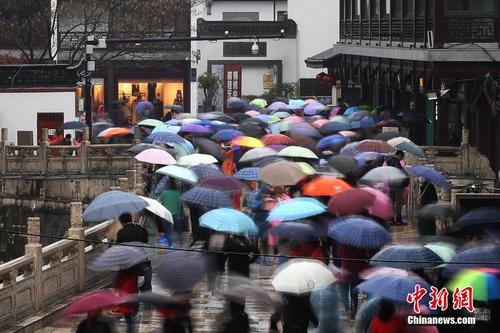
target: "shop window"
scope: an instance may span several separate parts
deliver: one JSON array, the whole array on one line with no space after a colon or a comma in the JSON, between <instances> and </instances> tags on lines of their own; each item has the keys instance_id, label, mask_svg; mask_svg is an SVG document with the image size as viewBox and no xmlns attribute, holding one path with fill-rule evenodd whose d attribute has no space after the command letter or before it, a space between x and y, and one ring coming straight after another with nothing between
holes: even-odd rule
<instances>
[{"instance_id":1,"label":"shop window","mask_svg":"<svg viewBox=\"0 0 500 333\"><path fill-rule=\"evenodd\" d=\"M484 13L494 13L496 8L495 1L497 0L446 0L446 12L455 12L459 13L463 12Z\"/></svg>"},{"instance_id":2,"label":"shop window","mask_svg":"<svg viewBox=\"0 0 500 333\"><path fill-rule=\"evenodd\" d=\"M259 21L259 12L223 12L223 21Z\"/></svg>"}]
</instances>

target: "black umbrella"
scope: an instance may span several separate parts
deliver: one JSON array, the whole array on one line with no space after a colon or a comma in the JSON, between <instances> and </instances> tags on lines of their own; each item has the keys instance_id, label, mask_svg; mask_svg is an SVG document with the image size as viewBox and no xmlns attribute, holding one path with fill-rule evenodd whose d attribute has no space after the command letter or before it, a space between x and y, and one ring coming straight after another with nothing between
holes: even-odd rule
<instances>
[{"instance_id":1,"label":"black umbrella","mask_svg":"<svg viewBox=\"0 0 500 333\"><path fill-rule=\"evenodd\" d=\"M193 139L193 143L195 147L197 147L200 153L208 154L213 156L219 161L223 161L224 157L223 159L221 148L222 149L220 145L211 140L207 138L199 137Z\"/></svg>"},{"instance_id":2,"label":"black umbrella","mask_svg":"<svg viewBox=\"0 0 500 333\"><path fill-rule=\"evenodd\" d=\"M266 127L261 124L257 122L244 122L243 124L242 122L238 128L241 132L245 133L246 136L250 136L252 137L259 138L267 134Z\"/></svg>"},{"instance_id":3,"label":"black umbrella","mask_svg":"<svg viewBox=\"0 0 500 333\"><path fill-rule=\"evenodd\" d=\"M421 245L394 245L383 249L373 256L370 261L370 264L374 266L384 266L408 270L434 267L442 263L444 260L433 251Z\"/></svg>"},{"instance_id":4,"label":"black umbrella","mask_svg":"<svg viewBox=\"0 0 500 333\"><path fill-rule=\"evenodd\" d=\"M336 155L329 158L328 160L328 164L336 170L343 174L349 174L354 172L357 168L357 160L352 157L347 155L339 154L341 155Z\"/></svg>"},{"instance_id":5,"label":"black umbrella","mask_svg":"<svg viewBox=\"0 0 500 333\"><path fill-rule=\"evenodd\" d=\"M207 178L212 177L224 176L224 175L217 166L213 165L214 164L206 165L201 164L188 168L191 170L198 176L198 181L200 182Z\"/></svg>"},{"instance_id":6,"label":"black umbrella","mask_svg":"<svg viewBox=\"0 0 500 333\"><path fill-rule=\"evenodd\" d=\"M278 302L270 296L266 290L248 278L242 276L238 276L230 275L228 278L228 285L226 289L222 290L222 294L230 299L231 301L243 304L245 304L245 298L251 298L257 303L264 306L275 307L278 305Z\"/></svg>"},{"instance_id":7,"label":"black umbrella","mask_svg":"<svg viewBox=\"0 0 500 333\"><path fill-rule=\"evenodd\" d=\"M322 136L327 136L338 133L338 132L351 129L350 125L338 122L328 122L320 127L318 130L320 134L324 135Z\"/></svg>"},{"instance_id":8,"label":"black umbrella","mask_svg":"<svg viewBox=\"0 0 500 333\"><path fill-rule=\"evenodd\" d=\"M454 217L455 215L454 210L449 207L436 204L430 204L423 206L418 212L418 217L425 218L430 218L432 219L438 217L446 218L449 217Z\"/></svg>"},{"instance_id":9,"label":"black umbrella","mask_svg":"<svg viewBox=\"0 0 500 333\"><path fill-rule=\"evenodd\" d=\"M271 233L280 239L285 240L316 240L320 237L320 233L317 229L312 226L308 224L293 222L288 222L280 225L272 229Z\"/></svg>"},{"instance_id":10,"label":"black umbrella","mask_svg":"<svg viewBox=\"0 0 500 333\"><path fill-rule=\"evenodd\" d=\"M142 143L135 145L129 149L128 150L129 152L134 154L138 154L147 149L152 149L150 148L159 149L165 149L161 147L161 146L153 144L145 143Z\"/></svg>"},{"instance_id":11,"label":"black umbrella","mask_svg":"<svg viewBox=\"0 0 500 333\"><path fill-rule=\"evenodd\" d=\"M184 311L189 310L190 306L186 299L165 295L155 293L151 292L142 293L138 294L134 297L137 301L152 305L158 307L163 308L167 308L175 310Z\"/></svg>"},{"instance_id":12,"label":"black umbrella","mask_svg":"<svg viewBox=\"0 0 500 333\"><path fill-rule=\"evenodd\" d=\"M389 132L385 132L378 134L373 137L374 140L378 140L387 141L389 140L400 136L399 132L391 131Z\"/></svg>"},{"instance_id":13,"label":"black umbrella","mask_svg":"<svg viewBox=\"0 0 500 333\"><path fill-rule=\"evenodd\" d=\"M85 128L89 127L86 124L80 121L68 121L70 122L65 122L60 128L60 130L76 130Z\"/></svg>"},{"instance_id":14,"label":"black umbrella","mask_svg":"<svg viewBox=\"0 0 500 333\"><path fill-rule=\"evenodd\" d=\"M443 276L450 276L462 269L483 268L500 268L500 244L489 244L476 247L470 247L457 253L447 265L443 272Z\"/></svg>"},{"instance_id":15,"label":"black umbrella","mask_svg":"<svg viewBox=\"0 0 500 333\"><path fill-rule=\"evenodd\" d=\"M486 228L500 228L500 208L494 207L483 207L474 209L468 212L459 218L457 222L453 226L453 230L471 230L475 229L478 230Z\"/></svg>"},{"instance_id":16,"label":"black umbrella","mask_svg":"<svg viewBox=\"0 0 500 333\"><path fill-rule=\"evenodd\" d=\"M160 280L167 289L178 291L190 291L199 282L204 278L207 271L207 264L204 255L196 252L174 251L162 257L157 268L157 273Z\"/></svg>"}]
</instances>

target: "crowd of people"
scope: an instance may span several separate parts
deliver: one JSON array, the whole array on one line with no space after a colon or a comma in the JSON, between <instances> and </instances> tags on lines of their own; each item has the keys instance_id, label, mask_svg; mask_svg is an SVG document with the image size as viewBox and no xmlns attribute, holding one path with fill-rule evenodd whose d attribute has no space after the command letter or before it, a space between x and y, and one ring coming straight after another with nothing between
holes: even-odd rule
<instances>
[{"instance_id":1,"label":"crowd of people","mask_svg":"<svg viewBox=\"0 0 500 333\"><path fill-rule=\"evenodd\" d=\"M440 173L430 168L405 165L405 154L422 154L419 147L397 133L381 131L384 126L401 127L405 124L381 108L349 107L342 103L332 108L316 101L280 101L263 106L263 100L253 103L233 99L230 103L232 114L204 113L197 119L182 117L167 121L162 132L152 128L144 128L144 142L131 150L144 165L143 177L147 196L160 202L171 214L170 222L146 209L138 211L122 211L118 218L122 226L116 237L116 243L139 243L164 246L173 251L182 247L183 232L191 232L191 248L205 253L207 287L215 293L222 288L220 276L226 273L252 279L251 264L269 265L278 272L288 264L304 259L328 269L334 282L321 289L313 278L306 280L302 292L290 292L284 287L275 285L278 296L270 314L270 331L292 333L306 332L313 326L317 332L344 332L344 322L350 322L356 332L487 332L497 322L498 298L477 299L477 304L489 311L489 322L477 321L475 325L409 325L405 318L413 312L405 293L419 284L446 289L460 268L479 269L489 267L498 287L499 279L498 263L470 265L443 265L465 251L492 245L499 254L495 233L483 225L449 230L437 230L435 218L452 218L451 209L438 205L438 187L449 189L449 184ZM197 292L194 285L190 290L171 289L177 307L156 305L165 319L164 332L192 332L193 326L189 318L190 298ZM127 294L150 293L153 268L149 259L114 273L113 287ZM250 332L250 321L245 309L245 297L238 301L228 297L226 319L219 329L223 332ZM418 202L423 209L417 221L409 221L404 212L411 178L420 183ZM128 302L113 308L113 314L124 316L128 332L135 332L139 302ZM389 245L394 231L407 229L409 224L416 224L418 234L429 238L415 240L415 244ZM422 313L435 316L470 317L471 313L455 307L437 309L421 304ZM80 326L78 332L104 332L99 310ZM231 218L237 219L240 211L251 219L251 225L229 230ZM394 283L371 289L364 283L387 276L396 279ZM231 210L217 227L214 220L207 221L206 214L225 209ZM172 157L172 162L155 162L154 157L143 158L140 154L152 151ZM447 257L436 249L440 246L449 249ZM456 302L451 290L445 302ZM199 158L196 162L184 162L184 157ZM140 275L144 279L141 289L138 283ZM167 169L174 164L178 169Z\"/></svg>"}]
</instances>

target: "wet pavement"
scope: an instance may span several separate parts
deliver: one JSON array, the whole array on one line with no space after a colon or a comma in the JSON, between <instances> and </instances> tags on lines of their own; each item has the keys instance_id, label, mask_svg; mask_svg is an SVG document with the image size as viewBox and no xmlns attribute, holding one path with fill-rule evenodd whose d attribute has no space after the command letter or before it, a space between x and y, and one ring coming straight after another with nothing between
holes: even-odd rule
<instances>
[{"instance_id":1,"label":"wet pavement","mask_svg":"<svg viewBox=\"0 0 500 333\"><path fill-rule=\"evenodd\" d=\"M215 294L209 291L205 282L203 282L198 289L195 297L192 302L193 306L191 314L193 320L194 332L206 333L211 332L218 332L221 324L225 319L224 313L225 303L224 298L216 293ZM247 299L246 311L250 320L251 332L269 332L269 319L272 313L270 309L256 303L252 299ZM163 319L159 313L150 308L145 308L142 304L139 315L138 332L144 333L155 332L161 332L162 324ZM272 275L277 266L276 264L267 265L253 264L251 267L251 279L270 292L274 291L271 283ZM41 333L50 333L57 332L59 333L74 332L79 320L66 320L56 322L50 327L46 327L35 332ZM395 243L410 242L416 238L416 233L415 229L408 226L396 226L392 228ZM342 314L340 318L344 332L352 332L353 322ZM167 293L162 289L155 274L153 277L153 292ZM123 322L117 321L117 332L125 332L125 326ZM220 283L223 286L227 285L227 278L223 276ZM183 242L185 245L189 241L186 236Z\"/></svg>"}]
</instances>

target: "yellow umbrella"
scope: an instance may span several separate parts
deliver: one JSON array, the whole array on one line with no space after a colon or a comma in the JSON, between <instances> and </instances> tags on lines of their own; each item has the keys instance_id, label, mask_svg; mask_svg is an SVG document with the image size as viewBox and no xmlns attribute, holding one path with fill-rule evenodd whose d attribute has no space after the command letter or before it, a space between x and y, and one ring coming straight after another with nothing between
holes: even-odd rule
<instances>
[{"instance_id":1,"label":"yellow umbrella","mask_svg":"<svg viewBox=\"0 0 500 333\"><path fill-rule=\"evenodd\" d=\"M265 147L264 143L260 140L252 137L247 136L243 136L235 139L231 141L231 144L243 147L254 148L260 148Z\"/></svg>"}]
</instances>

